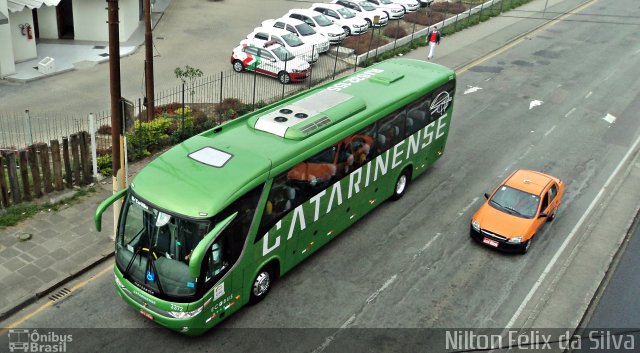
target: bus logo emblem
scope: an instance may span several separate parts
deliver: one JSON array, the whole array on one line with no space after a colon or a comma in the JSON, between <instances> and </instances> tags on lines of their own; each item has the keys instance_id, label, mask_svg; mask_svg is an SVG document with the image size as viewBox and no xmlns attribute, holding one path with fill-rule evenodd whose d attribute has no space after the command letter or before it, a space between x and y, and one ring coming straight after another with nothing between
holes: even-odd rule
<instances>
[{"instance_id":1,"label":"bus logo emblem","mask_svg":"<svg viewBox=\"0 0 640 353\"><path fill-rule=\"evenodd\" d=\"M449 104L452 100L452 99L447 91L443 91L434 99L430 107L431 114L434 115L438 112L438 115L442 115L447 109Z\"/></svg>"}]
</instances>

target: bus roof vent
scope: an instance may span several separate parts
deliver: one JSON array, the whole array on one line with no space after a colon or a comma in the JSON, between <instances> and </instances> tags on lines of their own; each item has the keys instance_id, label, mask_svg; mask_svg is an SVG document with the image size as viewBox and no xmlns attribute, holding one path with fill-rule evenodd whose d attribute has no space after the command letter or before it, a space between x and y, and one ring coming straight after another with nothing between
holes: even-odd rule
<instances>
[{"instance_id":1,"label":"bus roof vent","mask_svg":"<svg viewBox=\"0 0 640 353\"><path fill-rule=\"evenodd\" d=\"M284 138L298 140L303 139L366 108L364 101L348 94L335 91L323 90L294 102L285 107L281 107L256 119L253 125L255 129L277 135Z\"/></svg>"},{"instance_id":2,"label":"bus roof vent","mask_svg":"<svg viewBox=\"0 0 640 353\"><path fill-rule=\"evenodd\" d=\"M378 74L374 76L369 78L370 81L380 83L387 85L389 85L403 78L404 78L404 74L399 74L391 72L383 72L385 73Z\"/></svg>"}]
</instances>

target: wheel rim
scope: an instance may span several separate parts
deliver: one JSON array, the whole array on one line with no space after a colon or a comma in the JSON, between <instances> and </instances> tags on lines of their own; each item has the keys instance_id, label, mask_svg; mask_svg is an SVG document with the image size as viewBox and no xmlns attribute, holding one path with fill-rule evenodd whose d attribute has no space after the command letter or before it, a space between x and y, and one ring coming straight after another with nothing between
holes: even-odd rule
<instances>
[{"instance_id":1,"label":"wheel rim","mask_svg":"<svg viewBox=\"0 0 640 353\"><path fill-rule=\"evenodd\" d=\"M280 75L280 79L281 83L285 84L289 82L290 80L290 79L289 75L285 73L281 73Z\"/></svg>"},{"instance_id":2,"label":"wheel rim","mask_svg":"<svg viewBox=\"0 0 640 353\"><path fill-rule=\"evenodd\" d=\"M350 29L347 27L342 28L344 29L347 36L349 36L351 33Z\"/></svg>"},{"instance_id":3,"label":"wheel rim","mask_svg":"<svg viewBox=\"0 0 640 353\"><path fill-rule=\"evenodd\" d=\"M254 296L259 297L265 294L268 290L270 286L270 277L268 272L261 272L256 278L256 279L253 285L253 292Z\"/></svg>"},{"instance_id":4,"label":"wheel rim","mask_svg":"<svg viewBox=\"0 0 640 353\"><path fill-rule=\"evenodd\" d=\"M239 61L235 61L233 66L235 71L238 72L242 71L243 67L241 63Z\"/></svg>"},{"instance_id":5,"label":"wheel rim","mask_svg":"<svg viewBox=\"0 0 640 353\"><path fill-rule=\"evenodd\" d=\"M407 181L407 176L404 174L402 174L399 178L397 182L395 190L396 190L396 194L402 194L406 187Z\"/></svg>"},{"instance_id":6,"label":"wheel rim","mask_svg":"<svg viewBox=\"0 0 640 353\"><path fill-rule=\"evenodd\" d=\"M529 240L525 245L525 252L528 251L531 245L532 240L533 238Z\"/></svg>"}]
</instances>

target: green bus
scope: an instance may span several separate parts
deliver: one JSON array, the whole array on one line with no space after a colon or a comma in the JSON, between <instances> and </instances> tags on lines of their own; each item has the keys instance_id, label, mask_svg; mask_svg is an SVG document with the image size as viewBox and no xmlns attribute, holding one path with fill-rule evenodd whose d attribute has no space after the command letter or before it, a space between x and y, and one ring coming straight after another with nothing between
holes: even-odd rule
<instances>
[{"instance_id":1,"label":"green bus","mask_svg":"<svg viewBox=\"0 0 640 353\"><path fill-rule=\"evenodd\" d=\"M102 213L115 201L125 198L117 224L114 268L116 288L120 296L143 315L163 326L190 335L197 335L216 325L246 304L263 300L276 280L388 198L399 199L405 192L410 181L422 173L443 154L449 129L455 88L455 71L442 66L417 60L395 58L300 93L190 138L159 156L137 174L128 188L103 201L95 213L96 227L100 230Z\"/></svg>"}]
</instances>

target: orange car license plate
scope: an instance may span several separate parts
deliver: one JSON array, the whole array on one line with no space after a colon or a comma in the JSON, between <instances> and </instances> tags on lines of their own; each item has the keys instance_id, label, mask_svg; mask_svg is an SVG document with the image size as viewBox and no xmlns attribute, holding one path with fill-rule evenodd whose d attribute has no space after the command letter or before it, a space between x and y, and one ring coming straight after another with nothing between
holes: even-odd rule
<instances>
[{"instance_id":1,"label":"orange car license plate","mask_svg":"<svg viewBox=\"0 0 640 353\"><path fill-rule=\"evenodd\" d=\"M484 239L483 237L483 243L487 244L494 247L498 247L498 242L491 239L485 237Z\"/></svg>"}]
</instances>

